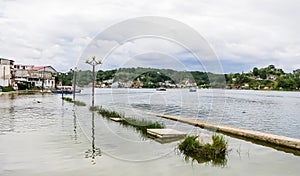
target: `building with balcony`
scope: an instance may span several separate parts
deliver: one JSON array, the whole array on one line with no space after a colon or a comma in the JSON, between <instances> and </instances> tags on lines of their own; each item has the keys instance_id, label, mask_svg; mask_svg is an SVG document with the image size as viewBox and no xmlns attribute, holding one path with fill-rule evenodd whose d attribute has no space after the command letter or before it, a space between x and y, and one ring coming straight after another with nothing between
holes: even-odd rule
<instances>
[{"instance_id":1,"label":"building with balcony","mask_svg":"<svg viewBox=\"0 0 300 176\"><path fill-rule=\"evenodd\" d=\"M14 64L15 76L15 81L18 85L19 89L21 86L23 90L24 87L29 88L34 88L32 87L43 89L51 89L55 88L55 78L56 70L51 66L38 66L26 65L16 64L15 66Z\"/></svg>"}]
</instances>

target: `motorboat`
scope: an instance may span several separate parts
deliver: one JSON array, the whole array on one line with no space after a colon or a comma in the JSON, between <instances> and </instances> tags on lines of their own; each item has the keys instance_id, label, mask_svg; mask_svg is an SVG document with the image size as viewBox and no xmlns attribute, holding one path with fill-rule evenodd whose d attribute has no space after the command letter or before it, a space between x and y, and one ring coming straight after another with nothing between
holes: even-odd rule
<instances>
[{"instance_id":1,"label":"motorboat","mask_svg":"<svg viewBox=\"0 0 300 176\"><path fill-rule=\"evenodd\" d=\"M166 88L162 87L160 87L155 90L157 91L166 91Z\"/></svg>"}]
</instances>

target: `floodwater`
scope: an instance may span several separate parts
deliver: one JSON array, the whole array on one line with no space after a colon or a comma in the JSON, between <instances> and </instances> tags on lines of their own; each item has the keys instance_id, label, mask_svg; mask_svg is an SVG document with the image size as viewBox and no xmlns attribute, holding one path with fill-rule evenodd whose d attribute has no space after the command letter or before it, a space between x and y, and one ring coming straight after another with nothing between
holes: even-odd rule
<instances>
[{"instance_id":1,"label":"floodwater","mask_svg":"<svg viewBox=\"0 0 300 176\"><path fill-rule=\"evenodd\" d=\"M299 175L300 156L224 135L228 143L229 150L226 164L222 166L215 166L209 163L198 164L197 162L186 161L176 148L179 142L165 143L160 143L145 137L130 127L121 126L117 123L103 118L99 115L89 111L91 99L91 89L87 88L83 90L81 94L76 95L76 100L86 102L88 106L74 106L70 102L63 102L60 95L0 95L0 176L52 175L59 176L73 175L165 175L226 175L230 176L235 175L247 176L258 175L266 176L287 175ZM150 113L157 113L174 115L254 130L296 138L300 139L300 120L299 113L300 97L299 92L279 92L220 90L199 90L195 92L189 92L185 89L175 89L164 92L157 92L152 89L96 89L95 104L120 112L130 117L143 118L160 121L170 128L176 129L190 134L197 135L207 138L213 133L190 125L159 118Z\"/></svg>"}]
</instances>

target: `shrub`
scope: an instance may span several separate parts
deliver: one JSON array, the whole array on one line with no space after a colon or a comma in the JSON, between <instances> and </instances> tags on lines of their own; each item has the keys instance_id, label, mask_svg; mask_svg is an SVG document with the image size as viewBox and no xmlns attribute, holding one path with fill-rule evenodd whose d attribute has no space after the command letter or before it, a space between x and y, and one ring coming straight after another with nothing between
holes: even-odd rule
<instances>
[{"instance_id":1,"label":"shrub","mask_svg":"<svg viewBox=\"0 0 300 176\"><path fill-rule=\"evenodd\" d=\"M7 87L2 87L2 92L7 92L14 91L14 88L10 86L5 86Z\"/></svg>"}]
</instances>

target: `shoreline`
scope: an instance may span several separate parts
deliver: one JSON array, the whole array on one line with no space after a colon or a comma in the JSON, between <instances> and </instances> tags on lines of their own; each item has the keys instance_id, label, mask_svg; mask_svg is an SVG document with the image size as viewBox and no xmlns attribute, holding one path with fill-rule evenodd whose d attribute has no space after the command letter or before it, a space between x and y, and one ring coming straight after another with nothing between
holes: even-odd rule
<instances>
[{"instance_id":1,"label":"shoreline","mask_svg":"<svg viewBox=\"0 0 300 176\"><path fill-rule=\"evenodd\" d=\"M253 91L270 92L300 92L300 90L272 90L268 89L270 90L258 89L260 90L252 89L235 89L219 88L198 88L195 90L228 90L245 91ZM154 90L157 88L127 88L125 87L119 88L103 87L105 88L95 87L97 89L150 89ZM181 90L181 89L185 90L189 90L189 88L165 88L168 90ZM92 87L87 87L90 88Z\"/></svg>"},{"instance_id":2,"label":"shoreline","mask_svg":"<svg viewBox=\"0 0 300 176\"><path fill-rule=\"evenodd\" d=\"M252 89L237 89L219 88L198 88L195 90L222 90L227 91L225 90L241 91L245 91L270 92L300 92L300 90L270 90L258 89L260 90ZM16 90L14 91L4 92L0 92L0 96L1 94L10 94L27 93L47 93L51 93L51 90L44 90L44 92L43 92L40 90ZM95 87L95 89L135 89L140 90L138 89L152 90L156 90L156 88L128 88L124 87L118 88L106 87L102 88L98 87ZM189 90L189 88L165 88L168 90ZM93 87L85 86L81 88L91 88Z\"/></svg>"},{"instance_id":3,"label":"shoreline","mask_svg":"<svg viewBox=\"0 0 300 176\"><path fill-rule=\"evenodd\" d=\"M15 90L17 91L2 92L0 92L0 95L5 95L20 94L24 95L29 94L27 95L34 94L51 94L53 93L49 90L45 91L42 92L41 90Z\"/></svg>"}]
</instances>

